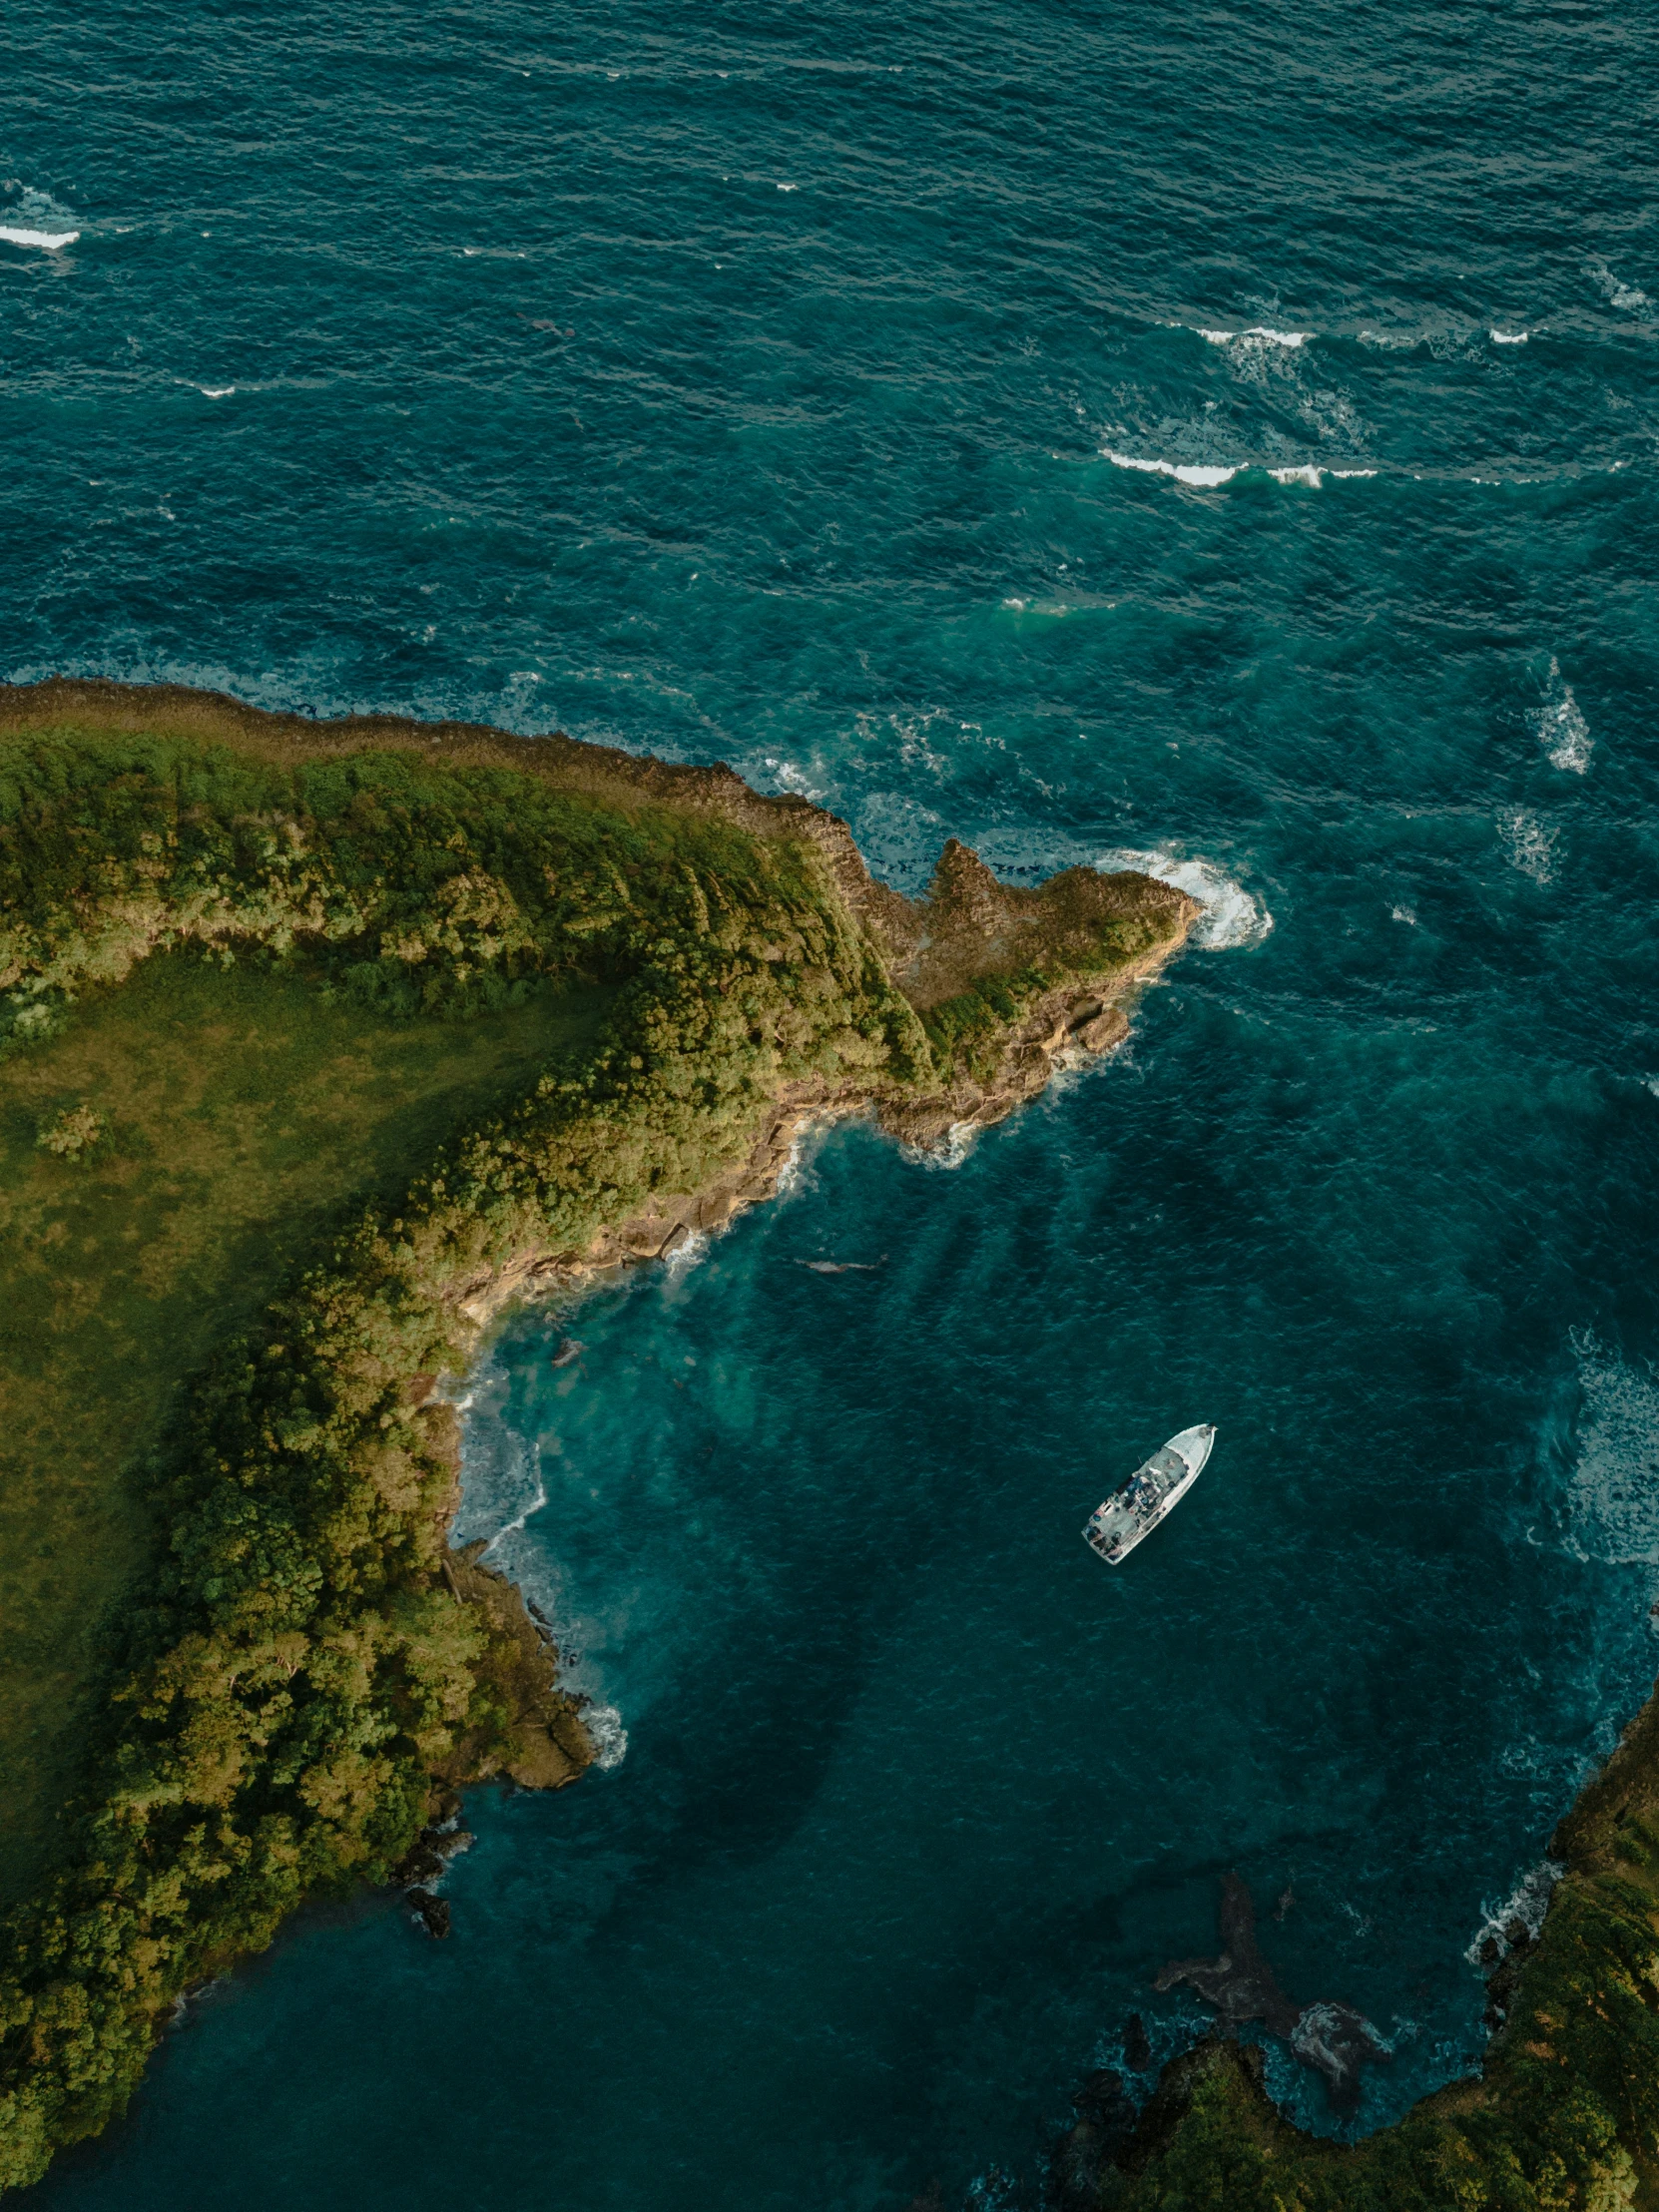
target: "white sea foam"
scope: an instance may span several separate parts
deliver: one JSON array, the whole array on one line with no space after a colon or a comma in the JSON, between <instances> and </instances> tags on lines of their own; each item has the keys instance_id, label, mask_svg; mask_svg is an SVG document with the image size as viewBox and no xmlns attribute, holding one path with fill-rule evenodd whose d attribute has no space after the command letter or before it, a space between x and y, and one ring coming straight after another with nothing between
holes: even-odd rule
<instances>
[{"instance_id":1,"label":"white sea foam","mask_svg":"<svg viewBox=\"0 0 1659 2212\"><path fill-rule=\"evenodd\" d=\"M81 236L78 231L51 233L22 227L0 226L0 241L20 247L56 252L74 243Z\"/></svg>"},{"instance_id":2,"label":"white sea foam","mask_svg":"<svg viewBox=\"0 0 1659 2212\"><path fill-rule=\"evenodd\" d=\"M1650 1366L1632 1367L1605 1350L1587 1331L1574 1336L1582 1400L1577 1432L1578 1456L1567 1482L1565 1500L1574 1548L1586 1557L1612 1564L1659 1566L1659 1372Z\"/></svg>"},{"instance_id":3,"label":"white sea foam","mask_svg":"<svg viewBox=\"0 0 1659 2212\"><path fill-rule=\"evenodd\" d=\"M1214 345L1237 344L1258 348L1270 344L1289 349L1299 349L1309 342L1316 333L1280 331L1268 326L1252 326L1238 331L1204 328L1199 328L1196 333Z\"/></svg>"},{"instance_id":4,"label":"white sea foam","mask_svg":"<svg viewBox=\"0 0 1659 2212\"><path fill-rule=\"evenodd\" d=\"M900 1150L903 1157L911 1163L932 1170L949 1171L961 1167L967 1159L982 1126L974 1121L951 1123L942 1139L931 1145L902 1143Z\"/></svg>"},{"instance_id":5,"label":"white sea foam","mask_svg":"<svg viewBox=\"0 0 1659 2212\"><path fill-rule=\"evenodd\" d=\"M824 799L824 792L813 785L803 771L793 763L779 757L764 756L765 767L772 775L779 789L816 801Z\"/></svg>"},{"instance_id":6,"label":"white sea foam","mask_svg":"<svg viewBox=\"0 0 1659 2212\"><path fill-rule=\"evenodd\" d=\"M595 1765L602 1770L612 1770L621 1765L628 1750L628 1733L619 1710L611 1704L592 1702L582 1708L581 1719L595 1750Z\"/></svg>"},{"instance_id":7,"label":"white sea foam","mask_svg":"<svg viewBox=\"0 0 1659 2212\"><path fill-rule=\"evenodd\" d=\"M1192 932L1192 942L1210 949L1241 948L1260 943L1274 927L1273 916L1264 903L1208 859L1182 857L1160 849L1148 850L1116 848L1101 854L1093 864L1102 870L1133 869L1185 890L1205 911Z\"/></svg>"},{"instance_id":8,"label":"white sea foam","mask_svg":"<svg viewBox=\"0 0 1659 2212\"><path fill-rule=\"evenodd\" d=\"M1555 865L1554 853L1558 832L1533 814L1519 808L1502 811L1496 820L1511 864L1540 884L1547 884L1553 877Z\"/></svg>"},{"instance_id":9,"label":"white sea foam","mask_svg":"<svg viewBox=\"0 0 1659 2212\"><path fill-rule=\"evenodd\" d=\"M670 1278L677 1280L707 1257L710 1244L710 1237L705 1231L695 1230L689 1233L666 1258L664 1265Z\"/></svg>"},{"instance_id":10,"label":"white sea foam","mask_svg":"<svg viewBox=\"0 0 1659 2212\"><path fill-rule=\"evenodd\" d=\"M528 1520L545 1508L548 1502L547 1494L538 1472L536 1494L516 1516L505 1524L488 1543L482 1556L486 1556L498 1546L523 1530Z\"/></svg>"},{"instance_id":11,"label":"white sea foam","mask_svg":"<svg viewBox=\"0 0 1659 2212\"><path fill-rule=\"evenodd\" d=\"M237 387L198 387L204 396L214 399L234 395Z\"/></svg>"},{"instance_id":12,"label":"white sea foam","mask_svg":"<svg viewBox=\"0 0 1659 2212\"><path fill-rule=\"evenodd\" d=\"M1183 483L1202 488L1215 488L1228 482L1247 464L1220 465L1179 463L1158 459L1129 456L1104 448L1104 457L1118 467L1141 472L1165 474Z\"/></svg>"},{"instance_id":13,"label":"white sea foam","mask_svg":"<svg viewBox=\"0 0 1659 2212\"><path fill-rule=\"evenodd\" d=\"M1518 1921L1535 1939L1542 1926L1552 1892L1565 1871L1564 1866L1546 1857L1521 1875L1509 1897L1497 1905L1482 1901L1483 1921L1463 1954L1470 1964L1482 1964L1481 1951L1488 1942L1495 1942L1500 1953L1506 1953L1510 1943L1503 1931Z\"/></svg>"},{"instance_id":14,"label":"white sea foam","mask_svg":"<svg viewBox=\"0 0 1659 2212\"><path fill-rule=\"evenodd\" d=\"M1515 332L1506 332L1493 328L1487 333L1493 343L1503 345L1519 345L1528 342L1530 332L1526 330Z\"/></svg>"},{"instance_id":15,"label":"white sea foam","mask_svg":"<svg viewBox=\"0 0 1659 2212\"><path fill-rule=\"evenodd\" d=\"M1592 265L1592 271L1604 295L1615 308L1628 311L1648 305L1650 296L1643 290L1627 284L1603 264Z\"/></svg>"},{"instance_id":16,"label":"white sea foam","mask_svg":"<svg viewBox=\"0 0 1659 2212\"><path fill-rule=\"evenodd\" d=\"M1200 488L1219 488L1243 473L1260 471L1282 484L1302 483L1318 490L1326 477L1345 480L1374 477L1380 472L1371 468L1339 468L1324 464L1271 465L1246 462L1231 464L1196 464L1125 455L1112 448L1102 448L1103 457L1119 468L1167 475L1185 484Z\"/></svg>"},{"instance_id":17,"label":"white sea foam","mask_svg":"<svg viewBox=\"0 0 1659 2212\"><path fill-rule=\"evenodd\" d=\"M1526 718L1554 768L1582 776L1587 772L1594 742L1570 687L1562 679L1557 661L1552 657L1543 703Z\"/></svg>"},{"instance_id":18,"label":"white sea foam","mask_svg":"<svg viewBox=\"0 0 1659 2212\"><path fill-rule=\"evenodd\" d=\"M1417 916L1411 907L1401 904L1394 904L1390 910L1392 919L1411 926L1417 926Z\"/></svg>"}]
</instances>

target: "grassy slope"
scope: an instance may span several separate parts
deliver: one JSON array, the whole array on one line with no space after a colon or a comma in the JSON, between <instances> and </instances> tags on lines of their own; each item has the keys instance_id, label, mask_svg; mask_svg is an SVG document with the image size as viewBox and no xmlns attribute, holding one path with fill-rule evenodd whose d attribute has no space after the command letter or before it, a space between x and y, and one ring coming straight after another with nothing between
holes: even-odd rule
<instances>
[{"instance_id":1,"label":"grassy slope","mask_svg":"<svg viewBox=\"0 0 1659 2212\"><path fill-rule=\"evenodd\" d=\"M500 1014L393 1021L319 997L315 984L175 953L82 1003L63 1034L0 1063L0 1309L7 1315L5 1417L0 1429L0 1905L17 1896L39 1872L85 1731L81 1705L103 1610L148 1557L147 1514L121 1468L156 1438L175 1384L202 1364L224 1332L246 1326L348 1202L399 1191L454 1129L527 1087L550 1060L593 1041L608 993L546 993ZM37 1146L37 1133L59 1110L86 1101L110 1117L111 1137L88 1156L62 1160Z\"/></svg>"}]
</instances>

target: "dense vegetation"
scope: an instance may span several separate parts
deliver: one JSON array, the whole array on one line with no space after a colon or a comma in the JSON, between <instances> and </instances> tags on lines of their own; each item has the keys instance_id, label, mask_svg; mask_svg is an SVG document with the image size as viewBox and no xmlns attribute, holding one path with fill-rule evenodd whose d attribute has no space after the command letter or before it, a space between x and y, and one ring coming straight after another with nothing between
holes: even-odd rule
<instances>
[{"instance_id":1,"label":"dense vegetation","mask_svg":"<svg viewBox=\"0 0 1659 2212\"><path fill-rule=\"evenodd\" d=\"M86 1733L103 1614L150 1555L147 1501L121 1474L126 1461L161 1438L174 1388L202 1367L227 1331L250 1326L288 1274L371 1196L396 1198L452 1132L516 1097L549 1065L587 1052L610 1001L604 990L549 989L496 1014L388 1019L338 997L328 1004L305 976L273 974L182 951L146 962L123 985L92 988L50 1040L11 1054L0 1069L0 1309L6 1314L5 1420L0 1425L0 1907L15 1901L41 1872Z\"/></svg>"},{"instance_id":2,"label":"dense vegetation","mask_svg":"<svg viewBox=\"0 0 1659 2212\"><path fill-rule=\"evenodd\" d=\"M524 1656L489 1606L463 1602L445 1543L455 1484L453 1420L423 1382L468 1358L477 1290L522 1254L581 1256L600 1234L734 1169L780 1096L874 1096L899 1124L1005 1104L1041 1077L1017 1058L1031 1017L1098 1033L1096 989L1179 938L1182 906L1157 886L1075 870L1034 892L1007 892L961 847L949 847L925 909L880 893L807 815L641 765L637 778L488 738L310 742L199 701L151 718L127 695L77 728L16 717L0 744L0 1200L13 1233L7 1299L19 1322L0 1530L79 1513L119 1603L105 1613L77 1796L59 1823L58 1869L11 1910L0 1934L0 2188L36 2178L57 2145L96 2130L124 2103L179 1992L269 1938L306 1894L385 1876L428 1813L434 1782L512 1753ZM1176 2063L1128 2144L1069 2173L1067 2201L1144 2212L1606 2212L1659 2199L1659 1718L1649 1709L1556 1840L1568 1869L1485 2068L1354 2149L1306 2138L1273 2110L1245 2053L1214 2042ZM86 1481L53 1484L41 1464L80 1417ZM38 1713L0 1645L0 1752L12 1698ZM330 1106L302 1128L306 1084Z\"/></svg>"},{"instance_id":3,"label":"dense vegetation","mask_svg":"<svg viewBox=\"0 0 1659 2212\"><path fill-rule=\"evenodd\" d=\"M387 1875L429 1813L434 1783L513 1752L515 1649L488 1607L465 1602L445 1545L455 1488L454 1419L426 1388L473 1349L477 1292L525 1253L577 1260L602 1234L742 1166L781 1096L923 1101L948 1120L968 1077L942 1028L938 1057L894 973L928 939L927 914L870 885L838 827L797 804L760 802L730 779L408 726L364 747L182 695L121 694L109 686L77 721L15 711L0 745L0 1045L11 1090L12 1183L80 1231L87 1263L151 1235L134 1162L189 1139L190 1085L176 1066L146 1129L129 1080L68 1072L88 1036L131 1011L128 1042L158 1026L144 986L185 972L292 1019L296 992L369 1064L399 1024L450 1024L486 1086L535 1045L495 1112L471 1116L409 1177L394 1147L320 1261L228 1301L211 1359L187 1329L173 1356L196 1369L127 1471L125 1589L106 1615L79 1790L59 1822L58 1870L11 1910L0 1934L0 2187L36 2178L58 2145L99 2129L131 2094L161 2022L183 1989L263 1943L306 1894ZM1142 878L1085 876L1050 910L1039 893L1008 893L977 871L978 934L953 915L952 987L972 988L974 962L997 975L998 1018L1043 1014L1042 1001L1180 939L1186 902ZM293 1119L285 1106L237 1159L244 1176L277 1181ZM553 1034L578 1001L594 1015L582 1050ZM94 1176L112 1178L114 1212L75 1204ZM93 1422L121 1395L108 1377L90 1392ZM118 1460L114 1418L102 1421L105 1476ZM974 1023L973 1061L991 1069L983 1021Z\"/></svg>"},{"instance_id":4,"label":"dense vegetation","mask_svg":"<svg viewBox=\"0 0 1659 2212\"><path fill-rule=\"evenodd\" d=\"M660 1189L692 1190L743 1147L782 1081L910 1072L925 1043L810 848L669 808L612 808L506 769L448 767L404 751L282 764L193 742L57 733L13 741L0 771L0 988L13 1041L51 1034L81 991L117 982L149 954L180 949L304 977L370 1015L507 1007L556 982L609 986L611 1017L576 1069L545 1068L509 1109L453 1141L395 1207L373 1207L216 1360L142 1472L146 1507L170 1533L164 1562L119 1624L101 1747L63 1872L10 1917L0 2002L0 2177L13 2184L38 2174L55 2144L99 2127L130 2093L162 2016L184 1986L270 1937L279 1919L309 1891L386 1872L425 1817L433 1773L489 1716L488 1631L437 1574L454 1477L431 1414L409 1403L409 1378L458 1365L468 1348L457 1292L526 1244L577 1251Z\"/></svg>"}]
</instances>

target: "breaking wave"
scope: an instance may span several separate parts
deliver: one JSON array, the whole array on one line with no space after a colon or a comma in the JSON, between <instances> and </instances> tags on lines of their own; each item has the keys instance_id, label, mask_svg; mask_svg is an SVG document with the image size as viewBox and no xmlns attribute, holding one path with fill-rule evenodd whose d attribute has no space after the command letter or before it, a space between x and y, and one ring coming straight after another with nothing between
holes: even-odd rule
<instances>
[{"instance_id":1,"label":"breaking wave","mask_svg":"<svg viewBox=\"0 0 1659 2212\"><path fill-rule=\"evenodd\" d=\"M1100 855L1094 864L1103 870L1131 868L1182 889L1199 903L1205 913L1192 932L1192 942L1211 950L1247 947L1262 942L1274 927L1274 917L1264 902L1210 861L1200 857L1184 858L1160 849L1146 850L1115 848Z\"/></svg>"},{"instance_id":2,"label":"breaking wave","mask_svg":"<svg viewBox=\"0 0 1659 2212\"><path fill-rule=\"evenodd\" d=\"M1319 463L1280 465L1247 461L1230 464L1188 463L1128 455L1111 448L1102 448L1103 457L1119 468L1140 472L1162 474L1196 488L1218 488L1242 474L1264 474L1283 484L1302 483L1319 490L1327 477L1340 480L1374 477L1380 472L1374 468L1342 467Z\"/></svg>"},{"instance_id":3,"label":"breaking wave","mask_svg":"<svg viewBox=\"0 0 1659 2212\"><path fill-rule=\"evenodd\" d=\"M1463 1955L1473 1966L1483 1963L1481 1954L1488 1942L1497 1944L1500 1953L1507 1952L1511 1940L1504 1932L1518 1921L1529 1937L1535 1938L1541 1929L1551 1895L1566 1868L1547 1857L1523 1874L1507 1899L1495 1906L1482 1901L1483 1920Z\"/></svg>"},{"instance_id":4,"label":"breaking wave","mask_svg":"<svg viewBox=\"0 0 1659 2212\"><path fill-rule=\"evenodd\" d=\"M603 1770L611 1770L621 1765L626 1756L629 1738L621 1714L615 1706L591 1701L582 1708L581 1719L595 1750L595 1765Z\"/></svg>"},{"instance_id":5,"label":"breaking wave","mask_svg":"<svg viewBox=\"0 0 1659 2212\"><path fill-rule=\"evenodd\" d=\"M1289 349L1298 349L1307 344L1316 333L1279 331L1268 326L1253 326L1235 331L1199 327L1196 333L1214 345L1238 345L1249 350L1259 350L1271 345Z\"/></svg>"},{"instance_id":6,"label":"breaking wave","mask_svg":"<svg viewBox=\"0 0 1659 2212\"><path fill-rule=\"evenodd\" d=\"M933 1144L902 1143L900 1147L901 1155L909 1162L931 1170L948 1171L961 1167L967 1159L980 1132L981 1125L970 1120L951 1124L942 1138Z\"/></svg>"},{"instance_id":7,"label":"breaking wave","mask_svg":"<svg viewBox=\"0 0 1659 2212\"><path fill-rule=\"evenodd\" d=\"M75 242L80 236L78 231L55 234L19 227L0 225L0 241L21 247L52 251L57 251Z\"/></svg>"},{"instance_id":8,"label":"breaking wave","mask_svg":"<svg viewBox=\"0 0 1659 2212\"><path fill-rule=\"evenodd\" d=\"M55 252L75 242L81 236L71 212L56 202L51 196L12 181L2 189L18 196L0 205L0 215L19 218L17 222L0 222L0 241L27 249Z\"/></svg>"}]
</instances>

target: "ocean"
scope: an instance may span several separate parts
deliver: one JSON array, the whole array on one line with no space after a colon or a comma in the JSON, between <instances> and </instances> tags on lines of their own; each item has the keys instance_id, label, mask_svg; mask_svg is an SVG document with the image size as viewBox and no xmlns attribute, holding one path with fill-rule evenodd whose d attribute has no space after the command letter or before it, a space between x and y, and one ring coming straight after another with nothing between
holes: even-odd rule
<instances>
[{"instance_id":1,"label":"ocean","mask_svg":"<svg viewBox=\"0 0 1659 2212\"><path fill-rule=\"evenodd\" d=\"M457 716L708 761L844 814L877 873L913 892L952 833L1023 882L1073 862L1154 866L1205 901L1198 938L1137 1005L1129 1044L965 1147L917 1159L860 1124L813 1131L778 1202L572 1313L515 1316L469 1379L464 1520L552 1618L600 1727L606 1763L557 1797L474 1792L443 1944L386 1895L303 1917L271 1953L189 2005L124 2123L63 2159L30 2199L46 2212L375 2212L468 2204L601 2212L883 2212L1029 2205L1075 2088L1143 2019L1155 2067L1206 2024L1196 1996L1152 1987L1166 1960L1214 1951L1220 1877L1243 1874L1286 1987L1358 2006L1391 2045L1348 2120L1277 2043L1269 2086L1306 2125L1365 2133L1476 2060L1482 1928L1542 1888L1550 1831L1659 1669L1658 729L1654 721L1658 294L1651 126L1659 36L1634 4L1064 6L534 6L48 9L20 0L0 100L0 605L9 680L68 673L211 685L268 708ZM1173 1429L1218 1424L1201 1482L1121 1571L1078 1541L1086 1513Z\"/></svg>"}]
</instances>

